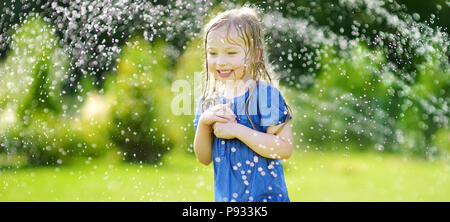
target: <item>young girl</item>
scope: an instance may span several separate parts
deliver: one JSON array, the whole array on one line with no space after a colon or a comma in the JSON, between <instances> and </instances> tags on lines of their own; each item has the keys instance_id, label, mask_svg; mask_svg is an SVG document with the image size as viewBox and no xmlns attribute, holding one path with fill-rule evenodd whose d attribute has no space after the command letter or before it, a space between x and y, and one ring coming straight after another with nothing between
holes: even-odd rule
<instances>
[{"instance_id":1,"label":"young girl","mask_svg":"<svg viewBox=\"0 0 450 222\"><path fill-rule=\"evenodd\" d=\"M194 142L195 155L200 162L207 165L213 161L214 171L215 201L271 201L284 202L289 200L281 159L289 158L293 150L291 126L287 122L291 118L291 112L279 90L271 85L271 79L268 73L264 50L263 34L258 17L253 9L247 8L241 8L223 12L206 25L204 37L206 56L206 85L203 95L198 103L194 125L196 132Z\"/></svg>"}]
</instances>

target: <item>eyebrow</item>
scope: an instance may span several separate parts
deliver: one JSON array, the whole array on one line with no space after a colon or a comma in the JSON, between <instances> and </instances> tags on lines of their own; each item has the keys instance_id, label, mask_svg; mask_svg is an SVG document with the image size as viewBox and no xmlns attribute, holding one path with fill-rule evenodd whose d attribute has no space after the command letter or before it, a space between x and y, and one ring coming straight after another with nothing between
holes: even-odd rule
<instances>
[{"instance_id":1,"label":"eyebrow","mask_svg":"<svg viewBox=\"0 0 450 222\"><path fill-rule=\"evenodd\" d=\"M225 49L237 49L240 47L238 46L227 46L229 47L225 47ZM214 47L209 47L206 49L217 49Z\"/></svg>"}]
</instances>

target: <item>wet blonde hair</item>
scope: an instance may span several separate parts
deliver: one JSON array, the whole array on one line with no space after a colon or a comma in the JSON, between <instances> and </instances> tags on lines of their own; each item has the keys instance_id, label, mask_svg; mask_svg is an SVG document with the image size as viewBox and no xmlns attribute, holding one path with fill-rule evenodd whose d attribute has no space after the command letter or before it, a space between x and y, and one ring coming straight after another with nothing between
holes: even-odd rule
<instances>
[{"instance_id":1,"label":"wet blonde hair","mask_svg":"<svg viewBox=\"0 0 450 222\"><path fill-rule=\"evenodd\" d=\"M254 81L264 80L271 84L272 84L272 79L270 75L272 72L268 63L264 41L264 34L261 26L260 19L256 12L256 10L248 7L244 7L236 9L228 10L219 14L210 21L204 28L204 43L206 78L206 83L203 94L204 101L203 99L201 106L204 111L206 106L207 107L215 105L216 91L216 84L214 78L210 78L210 74L208 69L207 52L207 43L208 34L212 31L225 26L227 31L226 37L229 43L240 44L229 38L229 32L230 28L234 28L237 32L238 36L241 37L245 45L244 49L246 54L246 62L244 68L244 75L250 73ZM254 129L256 130L247 111L248 107L248 102L252 95L253 89L249 89L250 94L246 101L246 113ZM291 113L290 107L288 105L289 112Z\"/></svg>"}]
</instances>

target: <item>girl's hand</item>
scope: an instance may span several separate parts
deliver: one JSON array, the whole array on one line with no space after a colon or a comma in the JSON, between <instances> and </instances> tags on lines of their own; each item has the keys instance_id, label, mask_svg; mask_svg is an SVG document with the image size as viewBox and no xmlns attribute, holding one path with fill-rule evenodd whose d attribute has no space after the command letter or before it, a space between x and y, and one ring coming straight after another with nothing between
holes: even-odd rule
<instances>
[{"instance_id":1,"label":"girl's hand","mask_svg":"<svg viewBox=\"0 0 450 222\"><path fill-rule=\"evenodd\" d=\"M229 106L230 104L229 103L225 104L221 104L211 107L201 114L199 121L199 124L202 124L210 126L217 122L223 123L232 122L237 122L236 120L236 116Z\"/></svg>"},{"instance_id":2,"label":"girl's hand","mask_svg":"<svg viewBox=\"0 0 450 222\"><path fill-rule=\"evenodd\" d=\"M213 126L213 132L216 137L224 139L232 139L236 138L235 134L234 133L236 132L237 122L230 122L224 123L220 122L216 122Z\"/></svg>"}]
</instances>

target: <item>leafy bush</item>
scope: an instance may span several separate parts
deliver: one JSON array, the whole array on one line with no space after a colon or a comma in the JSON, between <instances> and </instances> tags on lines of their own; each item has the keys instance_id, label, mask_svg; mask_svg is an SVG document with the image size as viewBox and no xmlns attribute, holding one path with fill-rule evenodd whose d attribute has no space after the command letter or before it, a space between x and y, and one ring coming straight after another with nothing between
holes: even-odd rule
<instances>
[{"instance_id":1,"label":"leafy bush","mask_svg":"<svg viewBox=\"0 0 450 222\"><path fill-rule=\"evenodd\" d=\"M383 52L370 50L362 44L354 44L348 52L343 51L339 52L332 47L325 47L321 56L321 62L322 70L311 89L303 91L290 89L289 98L293 99L296 116L294 124L296 135L300 142L309 147L313 146L317 149L333 149L357 147L362 150L373 149L380 151L393 151L431 157L435 156L439 151L432 144L432 136L437 130L447 126L449 113L445 106L449 101L444 98L450 88L448 66L443 58L442 51L437 50L433 56L418 65L417 80L413 85L407 84L394 74L392 68L386 60Z\"/></svg>"},{"instance_id":2,"label":"leafy bush","mask_svg":"<svg viewBox=\"0 0 450 222\"><path fill-rule=\"evenodd\" d=\"M128 161L152 163L156 161L165 153L169 150L172 145L171 139L175 131L170 121L171 117L169 95L170 89L168 79L168 61L166 57L166 45L161 42L151 45L141 37L133 37L126 45L123 49L122 54L118 62L117 71L105 86L106 92L106 97L111 99L112 122L110 129L110 135L113 142L123 151L124 159Z\"/></svg>"},{"instance_id":3,"label":"leafy bush","mask_svg":"<svg viewBox=\"0 0 450 222\"><path fill-rule=\"evenodd\" d=\"M174 82L178 80L184 81L184 83L188 83L190 85L176 90L180 91L174 91L173 97L176 104L171 104L178 108L182 108L182 105L187 105L183 103L188 103L191 105L185 110L190 112L188 113L179 113L179 115L174 117L176 120L178 131L182 132L182 140L179 144L185 146L181 148L193 154L193 142L195 134L193 124L193 122L197 104L199 98L194 98L195 96L199 97L202 92L202 88L206 80L202 72L204 68L204 55L201 47L202 43L201 38L195 38L189 42L185 50L179 58L175 67L175 73ZM189 101L184 101L182 97L187 94L189 95ZM189 144L185 142L189 140ZM186 90L191 90L187 92Z\"/></svg>"},{"instance_id":4,"label":"leafy bush","mask_svg":"<svg viewBox=\"0 0 450 222\"><path fill-rule=\"evenodd\" d=\"M20 153L28 157L28 163L33 165L46 164L61 164L72 157L83 155L97 155L102 153L100 144L96 146L94 141L90 141L88 136L82 133L90 132L87 130L79 132L72 123L77 121L69 113L70 108L63 97L64 95L63 85L68 78L69 59L58 45L58 41L52 27L48 25L38 16L33 15L27 18L20 27L16 30L12 44L12 51L0 66L1 73L0 78L0 115L1 127L0 132L1 152L12 154Z\"/></svg>"},{"instance_id":5,"label":"leafy bush","mask_svg":"<svg viewBox=\"0 0 450 222\"><path fill-rule=\"evenodd\" d=\"M93 157L102 155L113 146L112 142L109 138L108 130L111 126L111 103L113 102L107 99L112 99L104 96L95 91L89 91L86 95L86 99L81 108L79 113L74 117L70 123L72 130L81 137L85 145L81 151L81 155L86 156L91 156Z\"/></svg>"},{"instance_id":6,"label":"leafy bush","mask_svg":"<svg viewBox=\"0 0 450 222\"><path fill-rule=\"evenodd\" d=\"M63 164L71 157L80 155L87 146L84 142L79 134L70 128L70 121L63 119L58 116L51 113L35 112L30 120L30 125L24 129L22 140L22 152L27 156L28 164L35 165L44 165Z\"/></svg>"},{"instance_id":7,"label":"leafy bush","mask_svg":"<svg viewBox=\"0 0 450 222\"><path fill-rule=\"evenodd\" d=\"M450 145L449 147L450 141L450 131L448 127L446 127L438 130L432 137L432 141L433 145L437 147L440 150L444 150L448 153L450 153Z\"/></svg>"}]
</instances>

